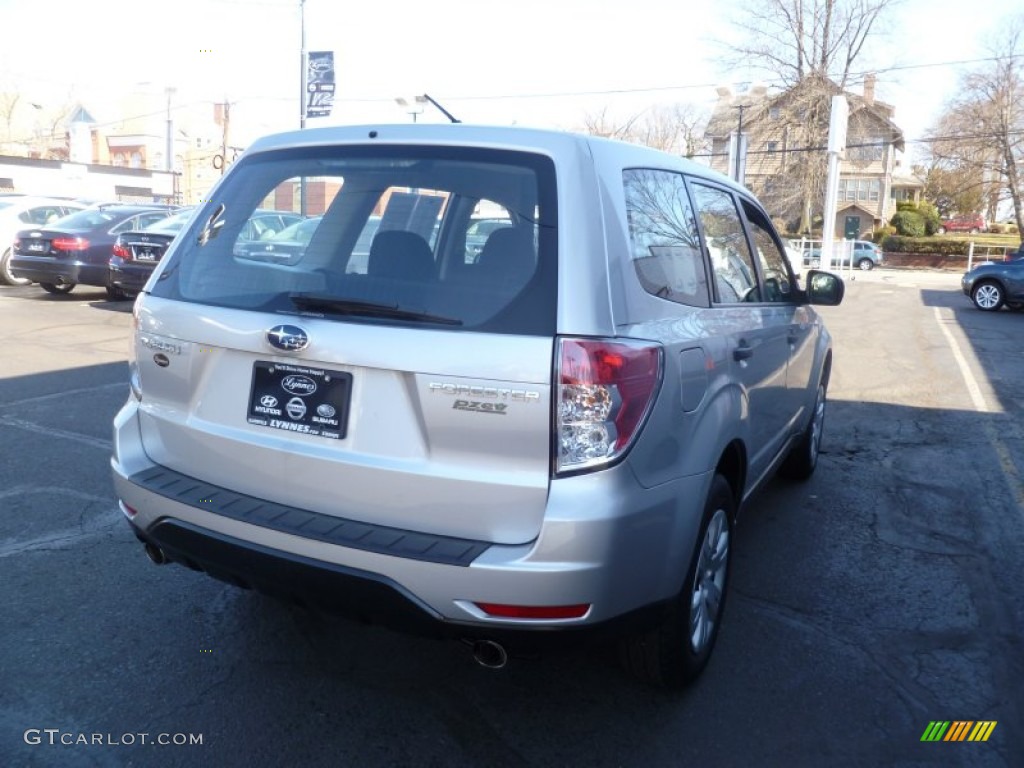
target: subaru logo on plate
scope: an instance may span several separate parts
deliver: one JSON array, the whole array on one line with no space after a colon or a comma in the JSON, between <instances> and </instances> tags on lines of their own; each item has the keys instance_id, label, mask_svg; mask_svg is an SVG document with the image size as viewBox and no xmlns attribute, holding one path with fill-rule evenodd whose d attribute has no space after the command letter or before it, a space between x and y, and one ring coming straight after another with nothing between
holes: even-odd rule
<instances>
[{"instance_id":1,"label":"subaru logo on plate","mask_svg":"<svg viewBox=\"0 0 1024 768\"><path fill-rule=\"evenodd\" d=\"M307 347L309 342L309 337L303 329L297 326L291 325L278 325L269 330L266 335L268 342L273 346L279 349L287 351L296 351L301 350Z\"/></svg>"}]
</instances>

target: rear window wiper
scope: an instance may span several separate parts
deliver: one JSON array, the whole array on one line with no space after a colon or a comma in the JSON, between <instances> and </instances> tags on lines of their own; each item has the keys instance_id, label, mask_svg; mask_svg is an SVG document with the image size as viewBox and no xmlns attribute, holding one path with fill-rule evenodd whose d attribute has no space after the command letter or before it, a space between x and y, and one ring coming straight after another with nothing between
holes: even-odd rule
<instances>
[{"instance_id":1,"label":"rear window wiper","mask_svg":"<svg viewBox=\"0 0 1024 768\"><path fill-rule=\"evenodd\" d=\"M449 325L463 325L461 320L413 310L403 309L397 305L356 300L306 293L289 293L289 299L300 309L316 310L340 314L359 315L435 323Z\"/></svg>"}]
</instances>

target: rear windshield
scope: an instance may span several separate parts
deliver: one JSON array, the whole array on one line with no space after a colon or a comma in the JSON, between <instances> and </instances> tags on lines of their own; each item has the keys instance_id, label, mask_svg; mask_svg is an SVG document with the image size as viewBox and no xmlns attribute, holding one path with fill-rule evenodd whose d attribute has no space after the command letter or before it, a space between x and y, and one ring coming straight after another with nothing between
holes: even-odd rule
<instances>
[{"instance_id":1,"label":"rear windshield","mask_svg":"<svg viewBox=\"0 0 1024 768\"><path fill-rule=\"evenodd\" d=\"M554 165L548 157L530 153L447 147L384 147L314 147L263 153L240 160L178 243L151 292L157 296L208 305L294 315L308 315L370 323L421 325L434 328L551 336L555 327L557 221ZM302 216L301 220L279 231L256 234L248 219L269 211ZM482 228L484 219L497 223Z\"/></svg>"}]
</instances>

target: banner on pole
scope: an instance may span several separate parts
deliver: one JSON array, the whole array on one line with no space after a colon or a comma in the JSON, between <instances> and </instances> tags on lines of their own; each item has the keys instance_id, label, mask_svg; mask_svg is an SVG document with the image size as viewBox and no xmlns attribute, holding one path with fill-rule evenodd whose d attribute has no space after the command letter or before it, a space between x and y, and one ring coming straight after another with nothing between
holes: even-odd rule
<instances>
[{"instance_id":1,"label":"banner on pole","mask_svg":"<svg viewBox=\"0 0 1024 768\"><path fill-rule=\"evenodd\" d=\"M325 117L330 115L333 104L335 88L335 76L333 56L333 51L317 51L308 53L307 74L306 117Z\"/></svg>"}]
</instances>

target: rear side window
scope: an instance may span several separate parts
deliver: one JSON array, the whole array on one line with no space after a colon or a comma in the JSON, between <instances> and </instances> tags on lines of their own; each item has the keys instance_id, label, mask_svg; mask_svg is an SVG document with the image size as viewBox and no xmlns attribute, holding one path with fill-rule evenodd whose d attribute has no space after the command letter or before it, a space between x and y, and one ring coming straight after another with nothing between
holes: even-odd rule
<instances>
[{"instance_id":1,"label":"rear side window","mask_svg":"<svg viewBox=\"0 0 1024 768\"><path fill-rule=\"evenodd\" d=\"M529 153L454 147L314 147L256 154L238 163L176 246L152 291L156 295L195 303L289 314L308 314L359 322L440 327L444 329L544 335L554 334L557 279L557 219L554 165L549 158ZM246 238L247 224L258 210L297 213L301 221L264 239ZM501 225L480 225L482 209Z\"/></svg>"},{"instance_id":2,"label":"rear side window","mask_svg":"<svg viewBox=\"0 0 1024 768\"><path fill-rule=\"evenodd\" d=\"M756 272L747 243L743 225L732 194L725 190L700 184L693 184L694 198L710 256L717 303L725 304L761 301Z\"/></svg>"},{"instance_id":3,"label":"rear side window","mask_svg":"<svg viewBox=\"0 0 1024 768\"><path fill-rule=\"evenodd\" d=\"M682 175L667 171L640 169L631 169L624 172L626 207L632 251L632 259L639 282L647 292L670 301L692 306L709 307L708 283L695 220Z\"/></svg>"}]
</instances>

